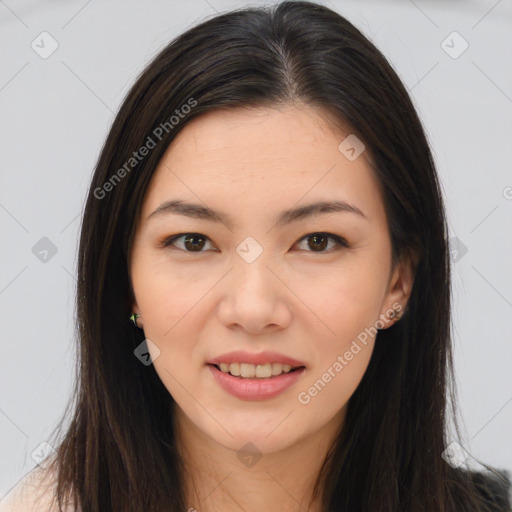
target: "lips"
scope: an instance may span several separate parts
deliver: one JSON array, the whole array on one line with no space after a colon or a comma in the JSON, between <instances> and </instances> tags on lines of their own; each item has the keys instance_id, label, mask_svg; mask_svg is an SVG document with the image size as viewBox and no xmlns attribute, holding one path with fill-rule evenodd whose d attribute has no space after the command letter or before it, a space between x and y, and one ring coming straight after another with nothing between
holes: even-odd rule
<instances>
[{"instance_id":1,"label":"lips","mask_svg":"<svg viewBox=\"0 0 512 512\"><path fill-rule=\"evenodd\" d=\"M252 401L269 400L276 397L298 383L303 377L306 371L304 367L295 371L270 378L263 379L257 378L239 378L223 372L218 369L212 364L208 364L207 367L214 379L220 386L222 390L241 400Z\"/></svg>"},{"instance_id":2,"label":"lips","mask_svg":"<svg viewBox=\"0 0 512 512\"><path fill-rule=\"evenodd\" d=\"M257 365L262 365L268 363L276 363L287 364L294 368L306 366L304 362L276 352L268 351L257 353L251 353L243 351L232 351L209 360L206 364L214 365L218 365L221 363L245 363Z\"/></svg>"}]
</instances>

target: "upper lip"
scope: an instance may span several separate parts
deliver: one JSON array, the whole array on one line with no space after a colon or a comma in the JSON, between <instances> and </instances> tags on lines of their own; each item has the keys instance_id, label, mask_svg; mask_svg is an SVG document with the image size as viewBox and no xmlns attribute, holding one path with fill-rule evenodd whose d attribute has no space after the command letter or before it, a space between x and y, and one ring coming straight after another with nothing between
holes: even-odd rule
<instances>
[{"instance_id":1,"label":"upper lip","mask_svg":"<svg viewBox=\"0 0 512 512\"><path fill-rule=\"evenodd\" d=\"M243 351L233 351L214 358L208 361L207 364L233 363L245 363L259 365L257 364L274 363L288 364L293 367L298 367L305 366L305 363L285 355L270 351L266 351L258 353L251 353Z\"/></svg>"}]
</instances>

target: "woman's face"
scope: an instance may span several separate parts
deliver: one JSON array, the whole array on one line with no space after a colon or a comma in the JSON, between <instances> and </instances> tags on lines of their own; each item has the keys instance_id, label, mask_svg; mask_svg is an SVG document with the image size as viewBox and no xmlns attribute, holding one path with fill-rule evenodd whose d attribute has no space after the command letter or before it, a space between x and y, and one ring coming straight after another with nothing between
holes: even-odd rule
<instances>
[{"instance_id":1,"label":"woman's face","mask_svg":"<svg viewBox=\"0 0 512 512\"><path fill-rule=\"evenodd\" d=\"M373 349L376 329L390 327L393 322L387 315L404 307L413 283L409 265L391 269L391 246L383 200L364 153L348 133L342 134L326 124L318 111L305 106L209 112L187 124L170 146L156 170L146 194L131 254L130 270L135 297L133 311L142 315L137 322L143 327L157 373L178 406L178 415L207 437L235 451L250 441L263 454L283 449L342 420L347 403L364 375ZM232 351L243 351L254 356L268 350L295 360L306 368L284 377L242 379L222 373L208 362ZM321 201L351 204L337 211L301 208ZM170 207L154 213L164 202L193 203L196 207L178 211ZM251 370L249 357L238 355L233 362L244 363L244 370ZM287 389L278 390L280 381L289 381ZM277 363L275 354L264 362ZM259 375L264 375L268 367L260 367ZM227 365L235 373L242 368ZM231 392L221 382L233 385Z\"/></svg>"}]
</instances>

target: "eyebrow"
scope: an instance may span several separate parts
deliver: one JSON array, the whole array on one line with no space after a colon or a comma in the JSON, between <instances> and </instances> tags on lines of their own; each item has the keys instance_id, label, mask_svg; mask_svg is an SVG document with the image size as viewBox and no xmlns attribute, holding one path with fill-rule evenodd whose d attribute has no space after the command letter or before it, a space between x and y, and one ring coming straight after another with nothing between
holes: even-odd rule
<instances>
[{"instance_id":1,"label":"eyebrow","mask_svg":"<svg viewBox=\"0 0 512 512\"><path fill-rule=\"evenodd\" d=\"M346 212L355 214L367 220L369 220L360 209L354 205L340 200L333 201L322 201L316 202L286 210L280 213L277 220L276 225L281 226L307 218L327 213ZM229 227L233 227L233 222L231 218L228 214L222 212L218 212L208 207L182 200L170 200L163 203L147 217L147 220L156 217L173 213L193 218L223 223Z\"/></svg>"}]
</instances>

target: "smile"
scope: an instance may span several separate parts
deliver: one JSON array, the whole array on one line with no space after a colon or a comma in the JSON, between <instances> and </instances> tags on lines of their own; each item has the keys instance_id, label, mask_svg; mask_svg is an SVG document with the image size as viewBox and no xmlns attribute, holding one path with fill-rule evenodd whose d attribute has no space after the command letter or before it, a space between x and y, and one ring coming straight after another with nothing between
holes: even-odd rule
<instances>
[{"instance_id":1,"label":"smile","mask_svg":"<svg viewBox=\"0 0 512 512\"><path fill-rule=\"evenodd\" d=\"M305 367L291 368L285 373L281 371L280 374L266 377L249 377L235 376L228 372L221 370L220 367L214 364L207 364L208 367L216 381L224 391L242 400L265 400L273 398L277 396L294 385L305 373ZM252 367L259 366L271 366L269 365L247 365ZM241 365L243 372L246 365L243 362ZM235 365L239 363L232 363L228 366L231 370L231 364Z\"/></svg>"},{"instance_id":2,"label":"smile","mask_svg":"<svg viewBox=\"0 0 512 512\"><path fill-rule=\"evenodd\" d=\"M233 362L231 363L221 363L215 366L223 372L241 378L269 378L289 373L301 367L292 367L291 365L278 363L254 364Z\"/></svg>"}]
</instances>

